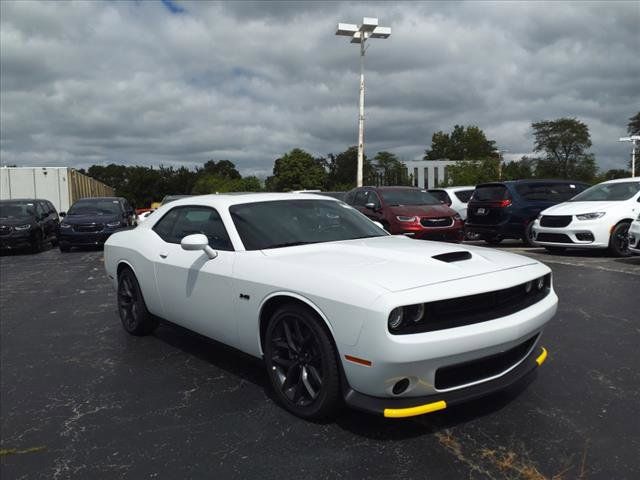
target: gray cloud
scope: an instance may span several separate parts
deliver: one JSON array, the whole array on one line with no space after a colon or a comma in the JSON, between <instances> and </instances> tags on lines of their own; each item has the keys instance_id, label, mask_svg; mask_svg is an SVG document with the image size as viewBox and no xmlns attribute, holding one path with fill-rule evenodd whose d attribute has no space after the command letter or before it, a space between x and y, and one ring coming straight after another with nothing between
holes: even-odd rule
<instances>
[{"instance_id":1,"label":"gray cloud","mask_svg":"<svg viewBox=\"0 0 640 480\"><path fill-rule=\"evenodd\" d=\"M355 143L357 132L358 48L333 33L337 21L356 22L364 15L379 16L381 23L393 27L393 36L387 41L372 41L367 56L367 153L390 149L407 161L421 156L435 130L450 130L454 124L477 124L514 158L532 150L531 122L563 116L577 117L589 125L597 158L602 168L622 167L628 157L628 145L618 143L629 117L640 110L639 84L640 10L635 2L514 2L342 3L320 2L179 2L184 12L173 13L159 2L55 2L0 2L0 157L2 164L87 166L94 163L119 162L134 164L199 164L211 158L233 160L244 173L268 175L274 159L295 146L319 155L338 152Z\"/></svg>"}]
</instances>

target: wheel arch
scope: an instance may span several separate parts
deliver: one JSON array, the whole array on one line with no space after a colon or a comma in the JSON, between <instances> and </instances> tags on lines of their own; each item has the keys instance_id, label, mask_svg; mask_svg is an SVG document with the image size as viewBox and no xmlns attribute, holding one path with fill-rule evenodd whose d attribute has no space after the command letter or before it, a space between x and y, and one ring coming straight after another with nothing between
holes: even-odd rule
<instances>
[{"instance_id":1,"label":"wheel arch","mask_svg":"<svg viewBox=\"0 0 640 480\"><path fill-rule=\"evenodd\" d=\"M304 296L291 292L274 292L262 300L259 309L259 322L258 337L260 351L260 355L264 355L264 338L269 320L275 311L281 306L287 303L296 303L308 309L312 312L321 320L321 324L325 327L337 351L337 346L333 329L327 318L319 307L313 302Z\"/></svg>"},{"instance_id":2,"label":"wheel arch","mask_svg":"<svg viewBox=\"0 0 640 480\"><path fill-rule=\"evenodd\" d=\"M137 279L137 274L135 269L131 263L129 261L125 260L120 260L117 262L116 275L116 279L118 278L121 273L125 268L128 268L135 274Z\"/></svg>"}]
</instances>

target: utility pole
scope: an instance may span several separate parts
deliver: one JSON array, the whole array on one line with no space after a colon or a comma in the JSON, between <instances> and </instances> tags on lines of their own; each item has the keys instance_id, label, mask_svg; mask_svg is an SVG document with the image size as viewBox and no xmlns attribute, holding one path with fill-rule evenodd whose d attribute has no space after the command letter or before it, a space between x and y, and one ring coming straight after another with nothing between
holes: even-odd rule
<instances>
[{"instance_id":1,"label":"utility pole","mask_svg":"<svg viewBox=\"0 0 640 480\"><path fill-rule=\"evenodd\" d=\"M364 17L362 25L339 23L337 27L336 35L343 36L351 36L351 43L360 44L360 76L359 99L358 143L357 174L357 186L361 187L363 183L364 145L364 107L365 91L364 68L365 44L369 38L378 38L387 39L391 34L391 29L388 27L382 27L378 26L378 18Z\"/></svg>"},{"instance_id":2,"label":"utility pole","mask_svg":"<svg viewBox=\"0 0 640 480\"><path fill-rule=\"evenodd\" d=\"M618 138L620 142L631 142L632 144L632 162L631 171L632 177L636 178L635 177L636 153L636 146L638 141L640 141L640 135L632 135L634 136Z\"/></svg>"}]
</instances>

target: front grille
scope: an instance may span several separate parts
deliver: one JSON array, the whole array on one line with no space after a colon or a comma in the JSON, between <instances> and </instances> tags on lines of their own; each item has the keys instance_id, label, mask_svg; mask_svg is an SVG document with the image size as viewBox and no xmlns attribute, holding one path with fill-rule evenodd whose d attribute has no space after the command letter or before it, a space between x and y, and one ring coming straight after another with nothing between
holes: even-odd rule
<instances>
[{"instance_id":1,"label":"front grille","mask_svg":"<svg viewBox=\"0 0 640 480\"><path fill-rule=\"evenodd\" d=\"M5 226L3 225L1 226L0 227L0 236L6 236L10 234L12 230L13 229L9 226Z\"/></svg>"},{"instance_id":2,"label":"front grille","mask_svg":"<svg viewBox=\"0 0 640 480\"><path fill-rule=\"evenodd\" d=\"M450 227L454 222L453 217L442 217L438 218L421 218L420 222L422 226L427 227Z\"/></svg>"},{"instance_id":3,"label":"front grille","mask_svg":"<svg viewBox=\"0 0 640 480\"><path fill-rule=\"evenodd\" d=\"M542 232L537 234L535 240L541 242L564 243L573 243L570 237L565 234L553 233Z\"/></svg>"},{"instance_id":4,"label":"front grille","mask_svg":"<svg viewBox=\"0 0 640 480\"><path fill-rule=\"evenodd\" d=\"M515 365L525 358L535 344L537 335L504 352L494 355L475 360L441 368L436 371L434 384L436 389L441 390L452 388L487 379L499 375Z\"/></svg>"},{"instance_id":5,"label":"front grille","mask_svg":"<svg viewBox=\"0 0 640 480\"><path fill-rule=\"evenodd\" d=\"M74 231L79 232L87 233L98 232L103 230L103 224L78 224L73 226Z\"/></svg>"},{"instance_id":6,"label":"front grille","mask_svg":"<svg viewBox=\"0 0 640 480\"><path fill-rule=\"evenodd\" d=\"M425 303L424 320L413 324L405 324L396 331L390 330L392 334L401 335L427 332L459 327L496 319L516 313L540 301L549 294L551 285L551 275L547 273L544 277L544 287L540 290L536 289L536 280L504 289L484 293Z\"/></svg>"},{"instance_id":7,"label":"front grille","mask_svg":"<svg viewBox=\"0 0 640 480\"><path fill-rule=\"evenodd\" d=\"M540 225L544 227L559 228L568 226L572 220L572 216L549 216L547 215L542 217L540 220Z\"/></svg>"}]
</instances>

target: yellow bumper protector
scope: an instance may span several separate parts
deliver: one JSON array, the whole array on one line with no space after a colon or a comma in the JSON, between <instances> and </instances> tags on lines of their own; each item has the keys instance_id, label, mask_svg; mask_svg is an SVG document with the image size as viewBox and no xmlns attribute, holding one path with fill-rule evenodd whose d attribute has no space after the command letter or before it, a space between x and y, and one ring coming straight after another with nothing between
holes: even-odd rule
<instances>
[{"instance_id":1,"label":"yellow bumper protector","mask_svg":"<svg viewBox=\"0 0 640 480\"><path fill-rule=\"evenodd\" d=\"M542 365L542 363L544 363L547 357L547 351L543 346L542 348L542 352L536 359L538 366Z\"/></svg>"},{"instance_id":2,"label":"yellow bumper protector","mask_svg":"<svg viewBox=\"0 0 640 480\"><path fill-rule=\"evenodd\" d=\"M384 409L384 417L391 418L399 418L410 417L424 414L429 413L436 411L445 409L447 405L445 401L438 401L431 403L422 405L414 407L406 408L392 409L394 408Z\"/></svg>"}]
</instances>

